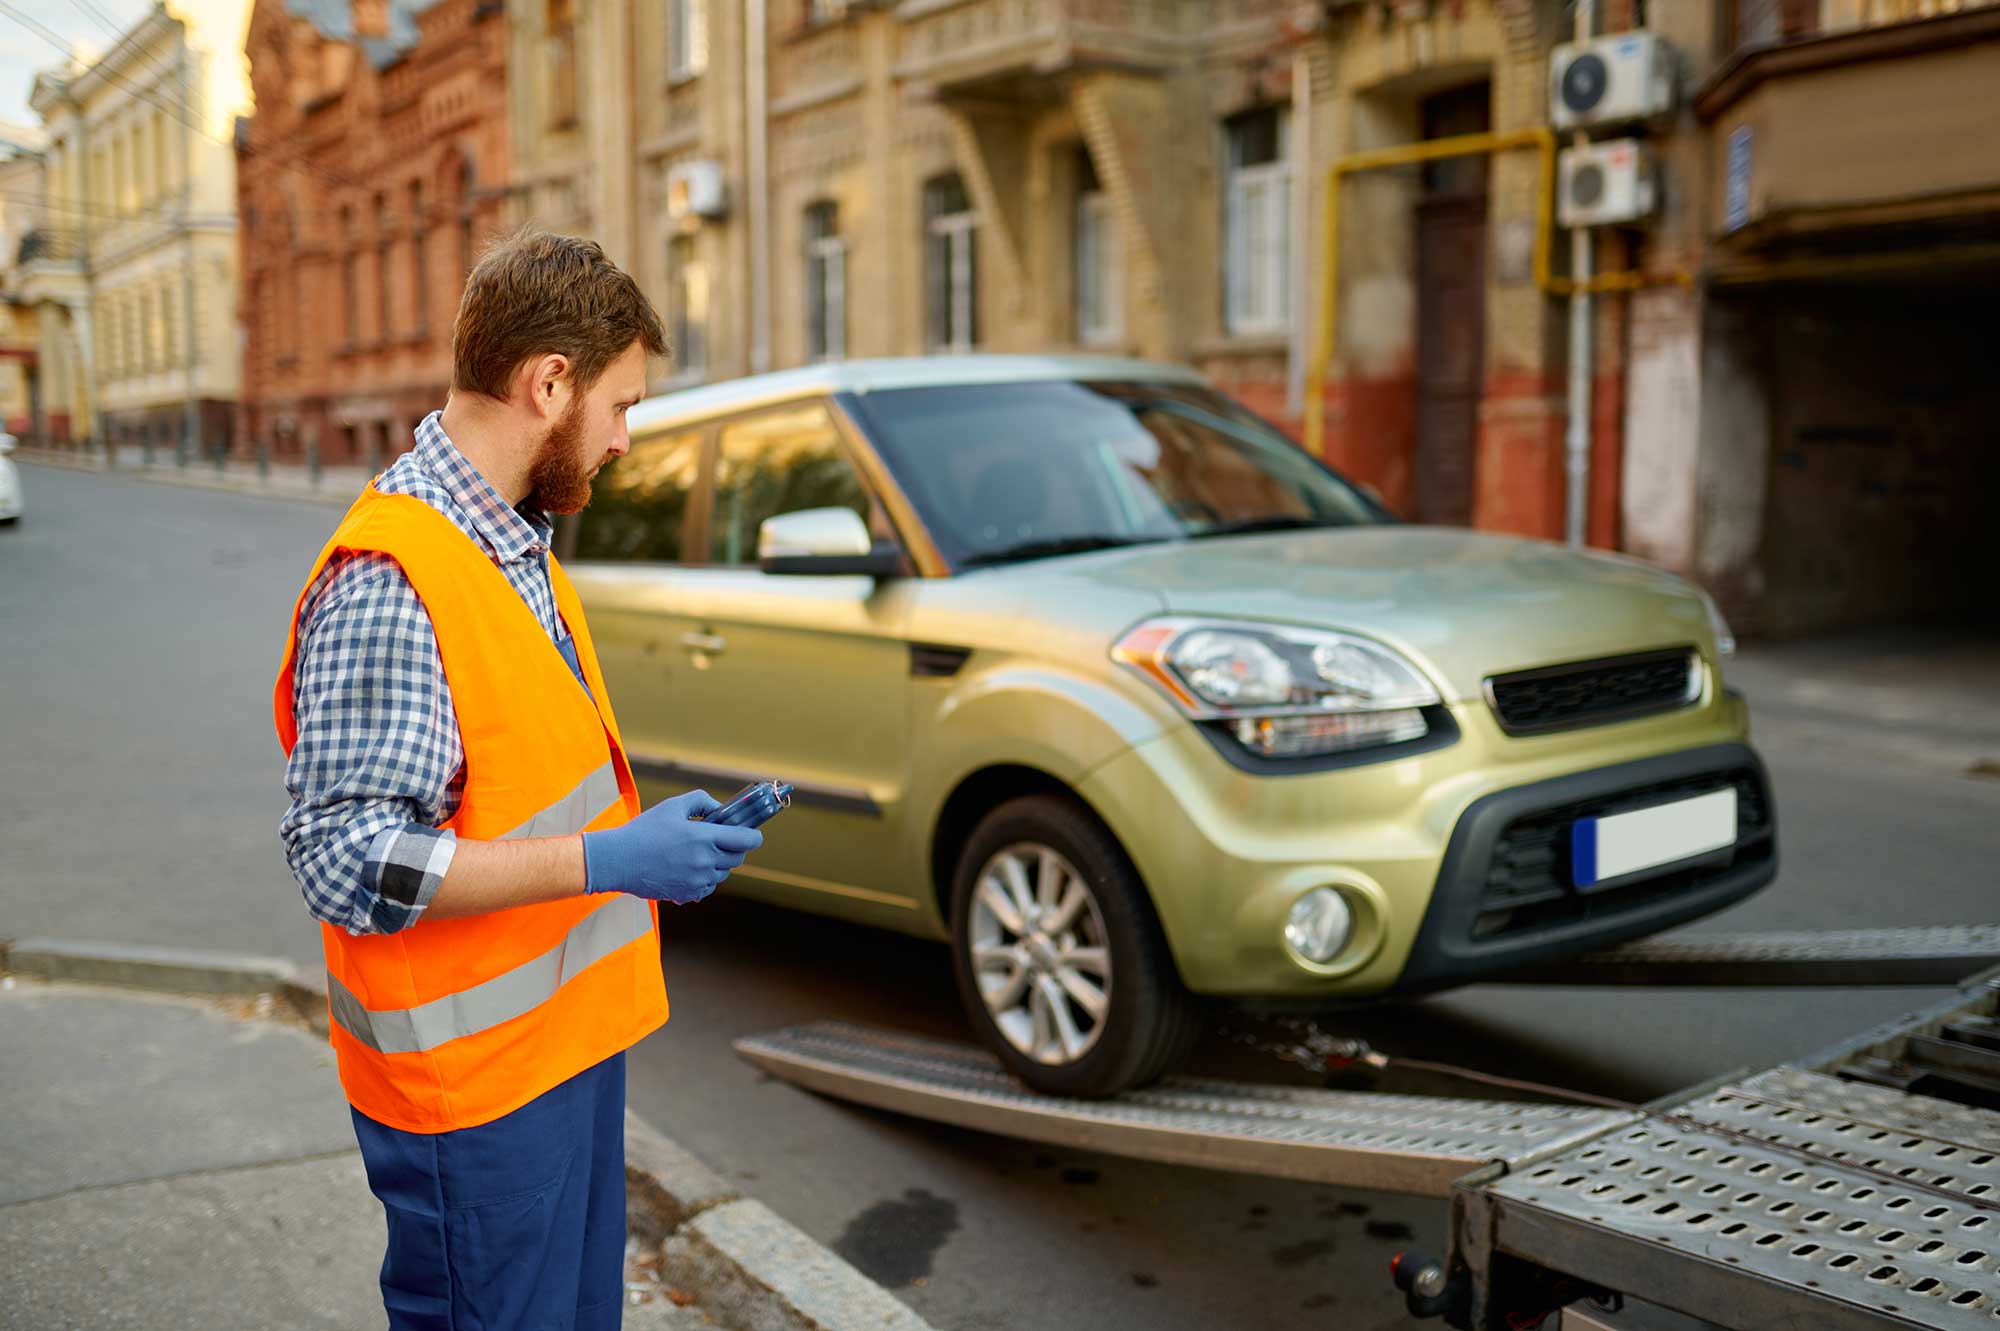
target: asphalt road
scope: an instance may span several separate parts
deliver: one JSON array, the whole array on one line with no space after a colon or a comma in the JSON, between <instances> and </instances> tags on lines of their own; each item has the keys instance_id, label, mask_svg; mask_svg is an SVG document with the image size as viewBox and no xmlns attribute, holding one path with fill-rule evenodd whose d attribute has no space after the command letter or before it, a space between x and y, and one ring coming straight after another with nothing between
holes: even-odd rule
<instances>
[{"instance_id":1,"label":"asphalt road","mask_svg":"<svg viewBox=\"0 0 2000 1331\"><path fill-rule=\"evenodd\" d=\"M996 1328L1398 1327L1406 1324L1383 1265L1410 1234L1436 1241L1441 1205L1118 1160L949 1130L818 1099L758 1075L730 1052L732 1037L824 1016L963 1035L942 949L723 898L669 916L667 950L674 1019L631 1060L632 1105L756 1196L843 1253L944 1331ZM269 696L291 600L338 510L29 467L27 519L0 539L0 932L278 953L312 964L319 948L274 836L285 803ZM1917 641L1899 670L1864 672L1836 651L1747 652L1732 674L1750 692L1777 791L1784 871L1774 888L1704 927L1832 927L1995 919L2000 783L1965 774L1983 756L2000 759L2000 654L1956 641L1934 654ZM1635 1099L1807 1050L1929 998L1929 992L1593 993L1485 987L1355 1015L1352 1027L1383 1047ZM1213 1070L1284 1078L1284 1065L1216 1039L1197 1057Z\"/></svg>"}]
</instances>

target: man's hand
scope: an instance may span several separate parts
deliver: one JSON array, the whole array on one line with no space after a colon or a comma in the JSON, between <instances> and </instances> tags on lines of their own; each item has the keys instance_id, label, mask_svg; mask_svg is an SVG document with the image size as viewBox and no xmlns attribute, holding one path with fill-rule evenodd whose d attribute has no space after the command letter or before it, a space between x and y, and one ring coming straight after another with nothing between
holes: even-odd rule
<instances>
[{"instance_id":1,"label":"man's hand","mask_svg":"<svg viewBox=\"0 0 2000 1331\"><path fill-rule=\"evenodd\" d=\"M687 905L705 898L764 841L757 829L711 825L694 819L721 806L704 792L696 789L647 810L624 826L583 834L586 886L589 892L619 891L650 899Z\"/></svg>"}]
</instances>

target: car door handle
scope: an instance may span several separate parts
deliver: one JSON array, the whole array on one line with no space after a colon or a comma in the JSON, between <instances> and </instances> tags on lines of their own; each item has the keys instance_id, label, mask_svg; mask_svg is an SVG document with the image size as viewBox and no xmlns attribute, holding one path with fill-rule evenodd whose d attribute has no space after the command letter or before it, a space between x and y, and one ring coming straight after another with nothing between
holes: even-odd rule
<instances>
[{"instance_id":1,"label":"car door handle","mask_svg":"<svg viewBox=\"0 0 2000 1331\"><path fill-rule=\"evenodd\" d=\"M720 654L726 650L726 639L714 634L696 631L692 631L682 635L681 640L682 645L691 651L708 654Z\"/></svg>"}]
</instances>

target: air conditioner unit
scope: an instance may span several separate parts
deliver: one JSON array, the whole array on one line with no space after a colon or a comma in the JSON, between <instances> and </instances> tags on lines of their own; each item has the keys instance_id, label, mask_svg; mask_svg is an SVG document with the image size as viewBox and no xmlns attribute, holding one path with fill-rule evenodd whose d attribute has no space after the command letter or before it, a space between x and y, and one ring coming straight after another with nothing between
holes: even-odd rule
<instances>
[{"instance_id":1,"label":"air conditioner unit","mask_svg":"<svg viewBox=\"0 0 2000 1331\"><path fill-rule=\"evenodd\" d=\"M666 179L666 207L669 219L679 222L691 217L713 219L725 216L727 208L723 169L719 163L707 159L677 163L669 167Z\"/></svg>"},{"instance_id":2,"label":"air conditioner unit","mask_svg":"<svg viewBox=\"0 0 2000 1331\"><path fill-rule=\"evenodd\" d=\"M1638 222L1652 215L1658 204L1657 168L1647 147L1638 140L1621 138L1563 150L1558 159L1558 219L1563 227L1585 227Z\"/></svg>"},{"instance_id":3,"label":"air conditioner unit","mask_svg":"<svg viewBox=\"0 0 2000 1331\"><path fill-rule=\"evenodd\" d=\"M1671 112L1674 105L1676 64L1672 47L1652 33L1630 32L1555 47L1551 59L1551 122L1556 129L1578 129L1642 121Z\"/></svg>"}]
</instances>

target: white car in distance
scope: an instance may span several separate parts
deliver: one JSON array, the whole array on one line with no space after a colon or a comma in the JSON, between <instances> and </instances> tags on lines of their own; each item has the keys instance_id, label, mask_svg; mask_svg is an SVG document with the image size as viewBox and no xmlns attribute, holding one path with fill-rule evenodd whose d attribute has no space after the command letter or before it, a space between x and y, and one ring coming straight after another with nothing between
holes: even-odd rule
<instances>
[{"instance_id":1,"label":"white car in distance","mask_svg":"<svg viewBox=\"0 0 2000 1331\"><path fill-rule=\"evenodd\" d=\"M18 469L9 456L17 446L17 438L10 433L0 432L0 525L14 525L22 514L22 490Z\"/></svg>"}]
</instances>

